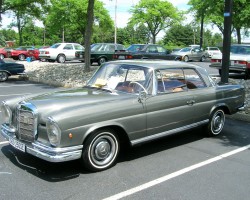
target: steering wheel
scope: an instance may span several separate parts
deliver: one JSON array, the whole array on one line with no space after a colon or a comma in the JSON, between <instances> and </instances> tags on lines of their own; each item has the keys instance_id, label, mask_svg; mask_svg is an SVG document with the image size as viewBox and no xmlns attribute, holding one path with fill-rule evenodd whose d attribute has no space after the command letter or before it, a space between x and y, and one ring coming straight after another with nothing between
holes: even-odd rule
<instances>
[{"instance_id":1,"label":"steering wheel","mask_svg":"<svg viewBox=\"0 0 250 200\"><path fill-rule=\"evenodd\" d=\"M131 81L129 84L129 86L132 84L136 84L140 86L144 91L147 95L148 93L146 89L145 89L143 85L135 81Z\"/></svg>"}]
</instances>

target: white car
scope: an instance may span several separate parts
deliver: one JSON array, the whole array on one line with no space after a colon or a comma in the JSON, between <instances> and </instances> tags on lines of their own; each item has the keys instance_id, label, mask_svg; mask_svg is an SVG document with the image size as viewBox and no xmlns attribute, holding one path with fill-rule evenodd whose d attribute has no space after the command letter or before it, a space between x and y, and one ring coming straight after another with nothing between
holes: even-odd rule
<instances>
[{"instance_id":1,"label":"white car","mask_svg":"<svg viewBox=\"0 0 250 200\"><path fill-rule=\"evenodd\" d=\"M59 63L63 63L66 61L75 60L79 60L79 57L76 57L76 52L79 52L84 51L84 47L81 45L77 43L57 43L55 44L54 44L48 48L39 50L39 59L43 60L41 59L47 60L51 62L57 61Z\"/></svg>"},{"instance_id":2,"label":"white car","mask_svg":"<svg viewBox=\"0 0 250 200\"><path fill-rule=\"evenodd\" d=\"M250 79L250 45L248 44L232 44L230 48L230 56L229 69L229 73L244 74L245 74L245 79ZM222 54L214 54L211 59L211 63L209 66L212 68L218 69L220 76L222 72Z\"/></svg>"},{"instance_id":3,"label":"white car","mask_svg":"<svg viewBox=\"0 0 250 200\"><path fill-rule=\"evenodd\" d=\"M213 55L217 54L221 54L221 52L219 48L217 47L206 47L205 51L210 59Z\"/></svg>"}]
</instances>

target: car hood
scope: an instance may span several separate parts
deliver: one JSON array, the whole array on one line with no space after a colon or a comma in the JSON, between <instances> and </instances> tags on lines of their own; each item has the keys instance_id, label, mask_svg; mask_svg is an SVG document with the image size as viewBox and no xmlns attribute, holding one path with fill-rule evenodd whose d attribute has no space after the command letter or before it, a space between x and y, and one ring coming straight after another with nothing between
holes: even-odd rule
<instances>
[{"instance_id":1,"label":"car hood","mask_svg":"<svg viewBox=\"0 0 250 200\"><path fill-rule=\"evenodd\" d=\"M105 103L110 103L124 99L130 98L134 94L129 94L123 93L118 95L117 93L112 93L105 91L93 89L81 88L79 89L74 89L55 92L54 93L44 94L23 99L24 101L32 104L36 107L37 111L40 115L40 117L44 119L47 117L60 112L66 112L70 110L79 110L83 108L100 105L105 106Z\"/></svg>"}]
</instances>

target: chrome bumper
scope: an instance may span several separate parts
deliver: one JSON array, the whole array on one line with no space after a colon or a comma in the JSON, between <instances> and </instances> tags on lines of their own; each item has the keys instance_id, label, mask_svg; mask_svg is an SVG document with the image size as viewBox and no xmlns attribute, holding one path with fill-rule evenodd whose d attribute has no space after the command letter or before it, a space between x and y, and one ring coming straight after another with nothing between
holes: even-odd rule
<instances>
[{"instance_id":1,"label":"chrome bumper","mask_svg":"<svg viewBox=\"0 0 250 200\"><path fill-rule=\"evenodd\" d=\"M73 146L74 147L56 148L48 146L47 146L38 142L29 143L18 140L15 135L15 130L10 128L4 124L1 127L1 133L6 140L10 140L10 138L15 139L25 144L26 148L25 152L32 155L47 161L52 162L62 162L66 161L75 160L81 158L83 145Z\"/></svg>"}]
</instances>

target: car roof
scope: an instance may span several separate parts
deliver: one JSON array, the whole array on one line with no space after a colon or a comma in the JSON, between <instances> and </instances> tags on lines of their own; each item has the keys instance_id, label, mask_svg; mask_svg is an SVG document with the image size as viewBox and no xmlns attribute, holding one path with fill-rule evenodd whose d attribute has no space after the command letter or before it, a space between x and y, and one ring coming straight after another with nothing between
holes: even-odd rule
<instances>
[{"instance_id":1,"label":"car roof","mask_svg":"<svg viewBox=\"0 0 250 200\"><path fill-rule=\"evenodd\" d=\"M140 59L136 59L134 60L120 60L108 62L109 63L114 63L123 65L136 65L145 67L154 69L173 68L192 68L199 69L202 68L196 65L191 64L179 61L175 61L157 60L149 60L151 59L144 60Z\"/></svg>"}]
</instances>

